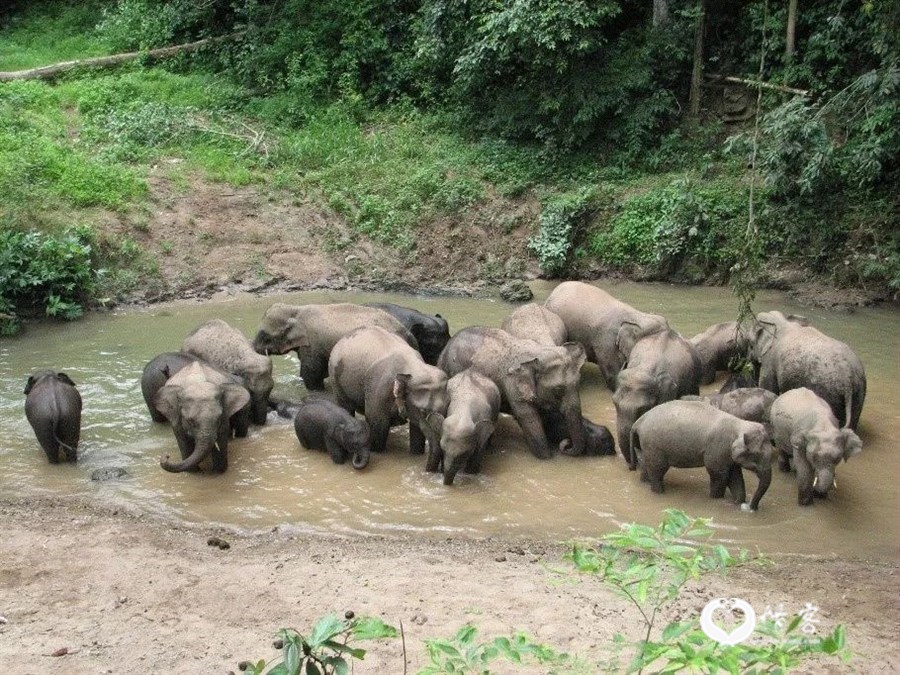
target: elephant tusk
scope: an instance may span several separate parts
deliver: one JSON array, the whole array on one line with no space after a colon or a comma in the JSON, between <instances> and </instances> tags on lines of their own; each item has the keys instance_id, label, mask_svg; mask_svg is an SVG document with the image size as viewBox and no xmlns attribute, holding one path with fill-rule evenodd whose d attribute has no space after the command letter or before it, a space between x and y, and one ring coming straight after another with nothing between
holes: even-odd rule
<instances>
[{"instance_id":1,"label":"elephant tusk","mask_svg":"<svg viewBox=\"0 0 900 675\"><path fill-rule=\"evenodd\" d=\"M814 478L812 485L815 488L817 486L818 482L818 477L817 474Z\"/></svg>"},{"instance_id":2,"label":"elephant tusk","mask_svg":"<svg viewBox=\"0 0 900 675\"><path fill-rule=\"evenodd\" d=\"M837 488L837 482L835 477L832 482L832 487L836 492Z\"/></svg>"}]
</instances>

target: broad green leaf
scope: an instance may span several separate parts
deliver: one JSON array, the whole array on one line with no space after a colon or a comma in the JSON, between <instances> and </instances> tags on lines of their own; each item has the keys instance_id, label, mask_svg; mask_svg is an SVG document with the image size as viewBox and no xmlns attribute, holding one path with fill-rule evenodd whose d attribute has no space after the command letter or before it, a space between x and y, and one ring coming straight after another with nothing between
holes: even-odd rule
<instances>
[{"instance_id":1,"label":"broad green leaf","mask_svg":"<svg viewBox=\"0 0 900 675\"><path fill-rule=\"evenodd\" d=\"M313 628L308 639L308 644L314 649L318 647L324 642L331 639L342 632L347 628L346 624L333 615L329 615L319 619L319 620Z\"/></svg>"},{"instance_id":2,"label":"broad green leaf","mask_svg":"<svg viewBox=\"0 0 900 675\"><path fill-rule=\"evenodd\" d=\"M469 644L473 641L475 636L477 633L477 628L471 624L467 624L459 629L454 637L460 644L465 645Z\"/></svg>"},{"instance_id":3,"label":"broad green leaf","mask_svg":"<svg viewBox=\"0 0 900 675\"><path fill-rule=\"evenodd\" d=\"M365 616L356 619L352 626L352 635L359 640L380 639L397 637L399 633L397 629L391 625L387 624L378 617Z\"/></svg>"},{"instance_id":4,"label":"broad green leaf","mask_svg":"<svg viewBox=\"0 0 900 675\"><path fill-rule=\"evenodd\" d=\"M291 675L298 673L302 656L302 651L296 642L285 643L283 648L284 664L287 672Z\"/></svg>"},{"instance_id":5,"label":"broad green leaf","mask_svg":"<svg viewBox=\"0 0 900 675\"><path fill-rule=\"evenodd\" d=\"M308 660L305 667L306 675L322 675L321 671L315 662Z\"/></svg>"}]
</instances>

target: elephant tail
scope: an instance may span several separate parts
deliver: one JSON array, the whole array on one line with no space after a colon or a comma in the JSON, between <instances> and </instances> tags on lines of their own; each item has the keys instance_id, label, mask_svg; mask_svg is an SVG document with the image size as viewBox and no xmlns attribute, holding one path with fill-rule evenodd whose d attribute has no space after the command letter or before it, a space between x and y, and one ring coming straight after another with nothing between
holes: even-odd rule
<instances>
[{"instance_id":1,"label":"elephant tail","mask_svg":"<svg viewBox=\"0 0 900 675\"><path fill-rule=\"evenodd\" d=\"M853 420L852 412L853 408L853 391L852 387L848 387L844 396L845 408L844 421L841 428L851 427Z\"/></svg>"}]
</instances>

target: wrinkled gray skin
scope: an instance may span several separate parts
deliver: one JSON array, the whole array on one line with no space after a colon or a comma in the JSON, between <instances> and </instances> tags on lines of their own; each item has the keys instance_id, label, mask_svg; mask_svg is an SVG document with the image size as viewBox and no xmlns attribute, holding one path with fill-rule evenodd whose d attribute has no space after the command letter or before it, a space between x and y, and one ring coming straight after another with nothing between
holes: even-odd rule
<instances>
[{"instance_id":1,"label":"wrinkled gray skin","mask_svg":"<svg viewBox=\"0 0 900 675\"><path fill-rule=\"evenodd\" d=\"M760 423L745 421L717 409L702 401L670 401L657 406L640 417L632 427L632 468L639 463L641 467L641 479L649 482L654 493L664 492L663 478L669 467L684 468L705 467L710 477L710 498L723 498L728 487L735 502L743 505L746 495L742 467L756 473L759 480L757 489L749 505L750 510L757 510L761 500L771 484L772 448L765 430Z\"/></svg>"},{"instance_id":2,"label":"wrinkled gray skin","mask_svg":"<svg viewBox=\"0 0 900 675\"><path fill-rule=\"evenodd\" d=\"M729 370L736 361L746 356L749 345L747 332L739 326L736 320L715 324L690 339L700 358L702 371L701 384L711 384L715 379L717 371Z\"/></svg>"},{"instance_id":3,"label":"wrinkled gray skin","mask_svg":"<svg viewBox=\"0 0 900 675\"><path fill-rule=\"evenodd\" d=\"M141 383L142 394L149 411L150 415L154 422L162 423L167 422L166 417L154 406L153 401L158 390L162 388L170 378L186 366L196 362L204 362L198 357L180 352L167 352L158 355L146 364L142 374ZM230 417L230 424L235 437L244 437L248 435L250 420L250 403ZM222 374L229 378L233 383L243 386L240 378L220 370Z\"/></svg>"},{"instance_id":4,"label":"wrinkled gray skin","mask_svg":"<svg viewBox=\"0 0 900 675\"><path fill-rule=\"evenodd\" d=\"M365 306L381 309L399 321L415 338L424 361L431 365L436 365L439 355L450 339L449 327L448 323L440 314L428 315L414 309L390 303L369 303Z\"/></svg>"},{"instance_id":5,"label":"wrinkled gray skin","mask_svg":"<svg viewBox=\"0 0 900 675\"><path fill-rule=\"evenodd\" d=\"M250 402L250 395L245 387L235 383L228 375L202 362L187 365L169 379L165 385L158 390L153 400L154 407L161 412L170 423L182 457L182 462L172 462L167 454L160 461L162 469L171 472L194 471L205 458L211 457L213 472L220 473L227 469L227 452L230 435L230 418Z\"/></svg>"},{"instance_id":6,"label":"wrinkled gray skin","mask_svg":"<svg viewBox=\"0 0 900 675\"><path fill-rule=\"evenodd\" d=\"M26 416L36 436L50 463L55 464L60 462L60 450L67 461L76 462L80 432L82 401L75 384L66 373L47 370L34 373L28 379L24 391L26 395L25 408Z\"/></svg>"},{"instance_id":7,"label":"wrinkled gray skin","mask_svg":"<svg viewBox=\"0 0 900 675\"><path fill-rule=\"evenodd\" d=\"M862 362L847 344L821 333L804 318L773 311L759 313L752 335L752 357L759 366L759 386L777 394L806 386L827 402L840 425L857 429L866 393L866 376Z\"/></svg>"},{"instance_id":8,"label":"wrinkled gray skin","mask_svg":"<svg viewBox=\"0 0 900 675\"><path fill-rule=\"evenodd\" d=\"M758 422L770 429L770 410L772 403L776 400L777 395L767 390L758 387L736 389L724 394L720 393L701 397L682 397L686 400L696 399L703 400L721 410L744 420Z\"/></svg>"},{"instance_id":9,"label":"wrinkled gray skin","mask_svg":"<svg viewBox=\"0 0 900 675\"><path fill-rule=\"evenodd\" d=\"M337 342L331 353L328 371L338 404L350 413L360 412L364 414L371 430L372 450L379 453L385 450L390 426L409 422L409 449L412 454L423 454L427 440L430 449L425 468L431 472L439 471L439 453L441 429L449 402L447 391L447 375L440 369L425 363L418 351L396 335L380 327L359 328Z\"/></svg>"},{"instance_id":10,"label":"wrinkled gray skin","mask_svg":"<svg viewBox=\"0 0 900 675\"><path fill-rule=\"evenodd\" d=\"M841 460L846 460L862 451L862 441L852 429L839 427L837 419L826 402L808 388L797 388L780 395L772 405L771 416L775 444L779 452L779 464L782 471L789 472L792 459L798 482L798 503L803 506L813 504L813 495L823 497L835 486L835 470Z\"/></svg>"},{"instance_id":11,"label":"wrinkled gray skin","mask_svg":"<svg viewBox=\"0 0 900 675\"><path fill-rule=\"evenodd\" d=\"M467 473L478 473L481 469L482 459L495 428L501 405L501 395L496 385L485 376L471 369L467 369L450 378L447 387L450 403L443 425L440 443L441 462L445 485L451 485L457 473L462 469Z\"/></svg>"},{"instance_id":12,"label":"wrinkled gray skin","mask_svg":"<svg viewBox=\"0 0 900 675\"><path fill-rule=\"evenodd\" d=\"M328 364L330 353L339 340L358 328L376 326L402 337L413 349L418 349L418 344L414 336L396 319L380 309L349 303L298 305L275 303L266 310L252 345L258 353L267 355L274 354L282 355L294 350L300 361L300 374L307 390L322 390L328 373Z\"/></svg>"},{"instance_id":13,"label":"wrinkled gray skin","mask_svg":"<svg viewBox=\"0 0 900 675\"><path fill-rule=\"evenodd\" d=\"M294 418L294 427L299 441L305 448L326 451L335 464L343 464L349 456L354 469L360 470L368 466L371 449L371 438L368 423L359 419L331 400L320 398L314 398L303 402L298 406Z\"/></svg>"},{"instance_id":14,"label":"wrinkled gray skin","mask_svg":"<svg viewBox=\"0 0 900 675\"><path fill-rule=\"evenodd\" d=\"M631 428L636 419L655 406L690 394L699 395L700 363L694 347L675 331L670 329L643 337L637 342L631 351L627 365L618 375L616 388L612 398L616 409L617 433L620 450L627 462L630 455Z\"/></svg>"},{"instance_id":15,"label":"wrinkled gray skin","mask_svg":"<svg viewBox=\"0 0 900 675\"><path fill-rule=\"evenodd\" d=\"M513 310L502 322L501 329L520 339L530 339L547 346L560 346L566 342L566 329L561 319L554 313L542 306L535 303L528 303Z\"/></svg>"},{"instance_id":16,"label":"wrinkled gray skin","mask_svg":"<svg viewBox=\"0 0 900 675\"><path fill-rule=\"evenodd\" d=\"M561 318L566 328L567 339L582 344L588 360L598 365L609 390L614 391L617 387L617 376L627 362L632 349L641 338L670 329L666 320L663 316L642 312L615 298L605 291L584 282L568 281L560 284L553 290L543 306Z\"/></svg>"},{"instance_id":17,"label":"wrinkled gray skin","mask_svg":"<svg viewBox=\"0 0 900 675\"><path fill-rule=\"evenodd\" d=\"M451 339L441 356L438 365L451 376L470 368L488 377L498 388L501 394L502 411L512 414L521 427L530 449L537 458L546 459L551 458L556 445L548 432L555 428L560 416L565 422L565 427L570 443L564 448L570 455L583 455L586 445L579 392L580 370L585 360L584 350L577 343L567 343L558 347L543 346L531 340L519 339L500 329L483 327L471 327L460 331Z\"/></svg>"},{"instance_id":18,"label":"wrinkled gray skin","mask_svg":"<svg viewBox=\"0 0 900 675\"><path fill-rule=\"evenodd\" d=\"M202 324L186 337L182 344L182 351L200 358L211 365L240 378L244 386L251 393L250 416L253 423L259 425L265 425L268 409L268 399L274 386L272 360L268 357L257 353L250 342L240 331L221 320L215 319Z\"/></svg>"}]
</instances>

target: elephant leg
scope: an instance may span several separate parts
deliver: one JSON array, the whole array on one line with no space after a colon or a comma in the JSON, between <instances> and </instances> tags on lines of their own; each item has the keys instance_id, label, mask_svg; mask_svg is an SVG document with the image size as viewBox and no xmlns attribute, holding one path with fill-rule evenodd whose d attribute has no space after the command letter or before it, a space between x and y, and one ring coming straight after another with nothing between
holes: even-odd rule
<instances>
[{"instance_id":1,"label":"elephant leg","mask_svg":"<svg viewBox=\"0 0 900 675\"><path fill-rule=\"evenodd\" d=\"M345 463L348 454L342 446L338 442L336 439L326 436L325 441L326 449L334 464L341 464Z\"/></svg>"},{"instance_id":2,"label":"elephant leg","mask_svg":"<svg viewBox=\"0 0 900 675\"><path fill-rule=\"evenodd\" d=\"M370 429L372 448L372 452L385 452L390 428L388 419L374 416L366 419L370 425Z\"/></svg>"},{"instance_id":3,"label":"elephant leg","mask_svg":"<svg viewBox=\"0 0 900 675\"><path fill-rule=\"evenodd\" d=\"M300 374L305 386L309 390L324 390L324 381L327 376L327 359L324 360L314 355L307 355L301 358Z\"/></svg>"},{"instance_id":4,"label":"elephant leg","mask_svg":"<svg viewBox=\"0 0 900 675\"><path fill-rule=\"evenodd\" d=\"M424 454L426 447L426 436L418 425L411 420L409 423L409 448L410 454L417 455ZM429 448L429 458L434 451L434 449ZM435 471L437 469L428 469L431 471ZM431 463L429 459L429 464Z\"/></svg>"},{"instance_id":5,"label":"elephant leg","mask_svg":"<svg viewBox=\"0 0 900 675\"><path fill-rule=\"evenodd\" d=\"M779 468L781 472L787 473L791 471L791 467L790 456L786 453L779 451Z\"/></svg>"},{"instance_id":6,"label":"elephant leg","mask_svg":"<svg viewBox=\"0 0 900 675\"><path fill-rule=\"evenodd\" d=\"M51 464L56 464L60 463L60 458L59 454L60 446L56 438L51 425L47 425L40 428L35 428L35 434L38 441Z\"/></svg>"},{"instance_id":7,"label":"elephant leg","mask_svg":"<svg viewBox=\"0 0 900 675\"><path fill-rule=\"evenodd\" d=\"M798 487L798 505L805 506L813 504L813 480L814 474L811 466L800 449L795 449L793 459L797 475Z\"/></svg>"},{"instance_id":8,"label":"elephant leg","mask_svg":"<svg viewBox=\"0 0 900 675\"><path fill-rule=\"evenodd\" d=\"M737 464L733 464L730 471L729 480L729 489L733 499L736 504L742 504L746 502L746 489L741 466Z\"/></svg>"},{"instance_id":9,"label":"elephant leg","mask_svg":"<svg viewBox=\"0 0 900 675\"><path fill-rule=\"evenodd\" d=\"M663 479L664 473L658 473L654 472L652 474L648 472L648 482L650 483L651 491L655 493L660 494L664 493L664 488Z\"/></svg>"},{"instance_id":10,"label":"elephant leg","mask_svg":"<svg viewBox=\"0 0 900 675\"><path fill-rule=\"evenodd\" d=\"M249 432L249 413L246 409L242 409L231 416L230 422L235 438L246 438Z\"/></svg>"},{"instance_id":11,"label":"elephant leg","mask_svg":"<svg viewBox=\"0 0 900 675\"><path fill-rule=\"evenodd\" d=\"M215 473L223 473L227 470L228 464L227 451L229 431L228 426L224 430L219 433L217 442L211 450L212 471Z\"/></svg>"},{"instance_id":12,"label":"elephant leg","mask_svg":"<svg viewBox=\"0 0 900 675\"><path fill-rule=\"evenodd\" d=\"M464 468L465 473L473 474L480 473L482 464L482 452L480 449L476 449L468 459Z\"/></svg>"},{"instance_id":13,"label":"elephant leg","mask_svg":"<svg viewBox=\"0 0 900 675\"><path fill-rule=\"evenodd\" d=\"M538 459L549 459L552 455L544 430L540 415L536 408L530 404L518 403L511 406L513 416L519 423L531 451Z\"/></svg>"},{"instance_id":14,"label":"elephant leg","mask_svg":"<svg viewBox=\"0 0 900 675\"><path fill-rule=\"evenodd\" d=\"M710 480L710 497L716 499L724 498L726 489L728 486L730 476L728 472L723 472L716 470L707 469Z\"/></svg>"}]
</instances>

